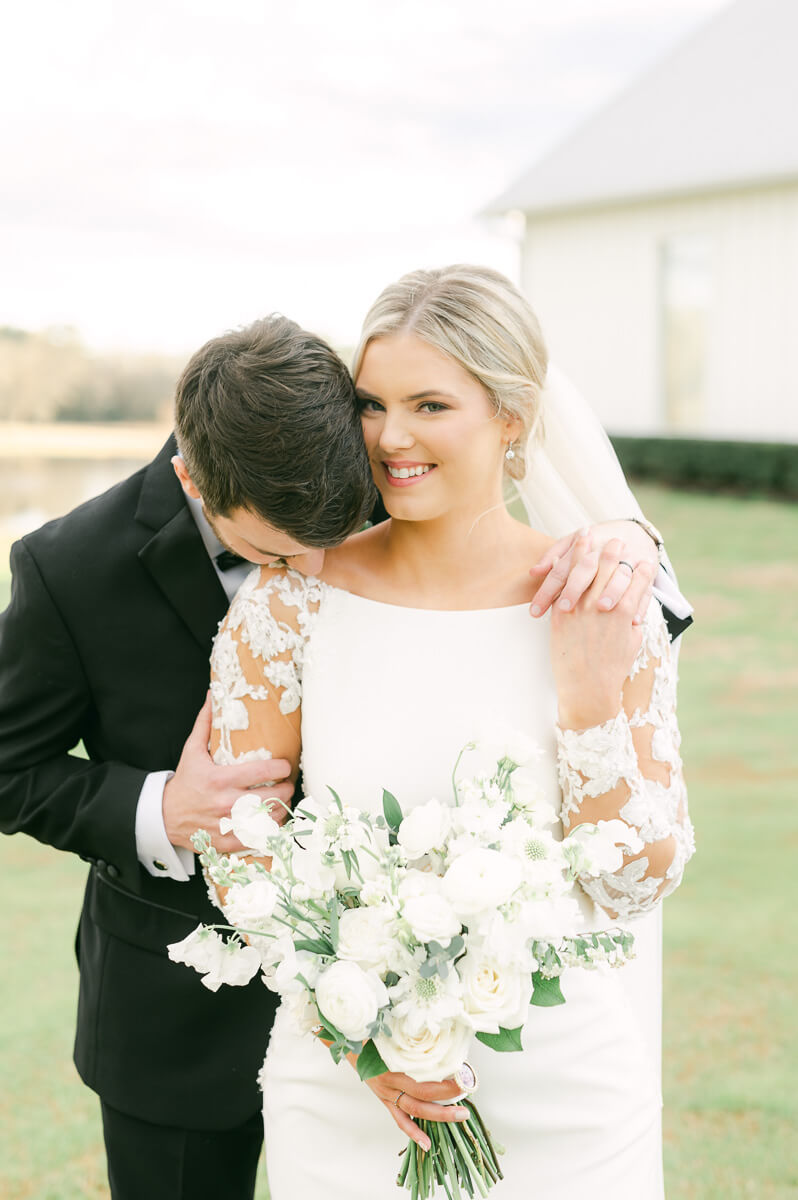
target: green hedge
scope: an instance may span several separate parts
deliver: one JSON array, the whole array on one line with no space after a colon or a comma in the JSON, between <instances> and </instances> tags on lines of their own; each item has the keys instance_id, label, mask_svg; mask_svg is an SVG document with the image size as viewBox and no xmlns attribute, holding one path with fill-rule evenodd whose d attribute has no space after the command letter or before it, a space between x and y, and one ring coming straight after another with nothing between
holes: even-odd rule
<instances>
[{"instance_id":1,"label":"green hedge","mask_svg":"<svg viewBox=\"0 0 798 1200\"><path fill-rule=\"evenodd\" d=\"M698 490L720 490L742 494L754 494L798 498L798 444L710 440L676 437L650 437L612 436L612 441L627 476Z\"/></svg>"}]
</instances>

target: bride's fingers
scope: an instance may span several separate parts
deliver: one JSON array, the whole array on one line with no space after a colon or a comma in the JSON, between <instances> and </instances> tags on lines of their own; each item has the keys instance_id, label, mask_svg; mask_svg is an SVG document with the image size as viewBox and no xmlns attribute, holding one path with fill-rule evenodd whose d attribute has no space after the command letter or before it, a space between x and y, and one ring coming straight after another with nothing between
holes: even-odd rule
<instances>
[{"instance_id":1,"label":"bride's fingers","mask_svg":"<svg viewBox=\"0 0 798 1200\"><path fill-rule=\"evenodd\" d=\"M537 588L530 610L531 616L538 617L543 615L559 597L569 576L573 559L573 551L569 550L562 558L556 558ZM533 568L531 572L537 573L537 568Z\"/></svg>"}]
</instances>

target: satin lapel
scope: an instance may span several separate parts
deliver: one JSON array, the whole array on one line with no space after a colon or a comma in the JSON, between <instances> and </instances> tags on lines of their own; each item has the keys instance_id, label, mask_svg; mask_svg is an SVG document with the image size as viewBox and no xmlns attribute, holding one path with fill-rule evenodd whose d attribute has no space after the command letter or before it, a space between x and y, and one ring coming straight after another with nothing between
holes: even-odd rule
<instances>
[{"instance_id":1,"label":"satin lapel","mask_svg":"<svg viewBox=\"0 0 798 1200\"><path fill-rule=\"evenodd\" d=\"M209 652L211 642L228 606L226 595L209 559L170 462L175 450L174 440L170 439L145 473L136 519L155 532L139 552L139 558L161 591L203 649Z\"/></svg>"}]
</instances>

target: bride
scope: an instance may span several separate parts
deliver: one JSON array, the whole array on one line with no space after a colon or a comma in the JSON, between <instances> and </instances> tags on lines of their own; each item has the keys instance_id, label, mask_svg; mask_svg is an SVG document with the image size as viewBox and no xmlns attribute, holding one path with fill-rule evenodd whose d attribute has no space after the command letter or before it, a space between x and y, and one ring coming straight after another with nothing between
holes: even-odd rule
<instances>
[{"instance_id":1,"label":"bride","mask_svg":"<svg viewBox=\"0 0 798 1200\"><path fill-rule=\"evenodd\" d=\"M659 606L648 601L654 567L640 564L622 601L608 614L596 603L617 565L617 543L601 554L594 581L572 612L558 606L537 622L528 615L536 587L526 567L543 556L583 503L582 521L606 515L595 508L633 504L604 435L588 436L585 413L541 412L547 357L535 316L511 283L490 269L461 266L407 275L382 293L367 316L354 370L373 475L390 518L327 553L320 580L264 566L244 583L225 621L225 652L214 651L214 743L235 756L267 749L302 766L305 792L322 796L330 784L350 804L377 814L385 786L397 795L404 811L447 788L453 763L464 744L489 729L523 730L543 746L546 795L558 813L555 837L581 823L621 817L646 843L617 873L583 881L581 905L585 930L641 917L641 934L660 900L677 886L692 848L675 717L675 661ZM569 971L562 981L567 1004L555 1009L530 1008L520 1054L495 1054L475 1044L480 1108L507 1154L496 1198L652 1200L662 1196L659 1087L655 1027L659 1013L657 959L644 935L642 961L622 971ZM334 1065L323 1043L295 1029L283 1008L279 1011L263 1071L268 1176L273 1200L371 1200L396 1194L392 1176L407 1135L427 1146L414 1118L457 1120L465 1110L433 1103L456 1095L452 1081L421 1084L390 1071L364 1084L347 1064ZM502 497L507 475L517 480L534 526L510 516ZM245 699L246 722L227 723L231 696ZM559 465L546 451L560 440Z\"/></svg>"}]
</instances>

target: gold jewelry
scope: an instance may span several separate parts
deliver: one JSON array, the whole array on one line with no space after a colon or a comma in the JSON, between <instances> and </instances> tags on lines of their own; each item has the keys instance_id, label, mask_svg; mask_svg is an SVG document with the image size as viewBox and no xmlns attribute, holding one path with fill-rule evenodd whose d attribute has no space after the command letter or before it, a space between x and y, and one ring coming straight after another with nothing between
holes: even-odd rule
<instances>
[{"instance_id":1,"label":"gold jewelry","mask_svg":"<svg viewBox=\"0 0 798 1200\"><path fill-rule=\"evenodd\" d=\"M644 517L633 516L626 519L640 526L649 536L654 542L657 550L658 562L661 566L664 550L664 541L660 532L655 526Z\"/></svg>"},{"instance_id":2,"label":"gold jewelry","mask_svg":"<svg viewBox=\"0 0 798 1200\"><path fill-rule=\"evenodd\" d=\"M397 1096L394 1102L394 1107L399 1108L399 1102L402 1096L407 1093L404 1091L400 1091ZM404 1110L399 1109L403 1112Z\"/></svg>"}]
</instances>

